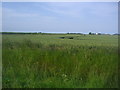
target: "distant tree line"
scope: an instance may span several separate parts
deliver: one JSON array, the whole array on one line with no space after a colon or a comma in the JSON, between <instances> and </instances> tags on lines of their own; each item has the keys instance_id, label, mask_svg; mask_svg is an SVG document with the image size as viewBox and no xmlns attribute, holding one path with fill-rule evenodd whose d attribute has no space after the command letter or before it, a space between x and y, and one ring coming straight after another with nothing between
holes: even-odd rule
<instances>
[{"instance_id":1,"label":"distant tree line","mask_svg":"<svg viewBox=\"0 0 120 90\"><path fill-rule=\"evenodd\" d=\"M47 35L51 35L60 34L61 35L63 33L48 33L36 32L0 32L0 34L11 34L9 35L14 34L36 34ZM89 32L89 35L111 35L109 34L99 33L95 33ZM67 34L73 34L84 35L86 34L80 33L68 33L70 32L66 33ZM120 34L116 33L114 34L112 35L120 35ZM64 34L65 34L65 33L64 32Z\"/></svg>"},{"instance_id":2,"label":"distant tree line","mask_svg":"<svg viewBox=\"0 0 120 90\"><path fill-rule=\"evenodd\" d=\"M36 34L40 33L41 35L41 32L1 32L0 34Z\"/></svg>"},{"instance_id":3,"label":"distant tree line","mask_svg":"<svg viewBox=\"0 0 120 90\"><path fill-rule=\"evenodd\" d=\"M76 34L85 35L82 33L69 33L69 32L66 34Z\"/></svg>"},{"instance_id":4,"label":"distant tree line","mask_svg":"<svg viewBox=\"0 0 120 90\"><path fill-rule=\"evenodd\" d=\"M89 35L103 35L100 33L95 33L89 32Z\"/></svg>"}]
</instances>

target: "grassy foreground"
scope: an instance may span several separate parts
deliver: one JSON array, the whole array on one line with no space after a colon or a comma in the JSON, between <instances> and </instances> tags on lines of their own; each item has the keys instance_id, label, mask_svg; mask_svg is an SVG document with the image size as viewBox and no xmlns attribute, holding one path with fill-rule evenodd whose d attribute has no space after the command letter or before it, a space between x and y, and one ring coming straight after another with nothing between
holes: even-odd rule
<instances>
[{"instance_id":1,"label":"grassy foreground","mask_svg":"<svg viewBox=\"0 0 120 90\"><path fill-rule=\"evenodd\" d=\"M2 75L3 81L2 79L3 88L26 88L24 87L31 88L117 88L118 86L118 53L118 39L117 35L70 35L65 34L61 35L3 35L3 41L2 46L3 44L2 50L3 76ZM68 37L73 37L73 39L69 39ZM60 37L67 37L62 39Z\"/></svg>"}]
</instances>

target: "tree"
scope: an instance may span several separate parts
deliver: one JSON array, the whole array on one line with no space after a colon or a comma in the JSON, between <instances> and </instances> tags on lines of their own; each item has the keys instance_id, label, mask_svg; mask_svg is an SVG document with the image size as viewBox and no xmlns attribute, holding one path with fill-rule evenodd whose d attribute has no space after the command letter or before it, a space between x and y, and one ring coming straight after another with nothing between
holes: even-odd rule
<instances>
[{"instance_id":1,"label":"tree","mask_svg":"<svg viewBox=\"0 0 120 90\"><path fill-rule=\"evenodd\" d=\"M89 36L90 35L93 33L89 32Z\"/></svg>"}]
</instances>

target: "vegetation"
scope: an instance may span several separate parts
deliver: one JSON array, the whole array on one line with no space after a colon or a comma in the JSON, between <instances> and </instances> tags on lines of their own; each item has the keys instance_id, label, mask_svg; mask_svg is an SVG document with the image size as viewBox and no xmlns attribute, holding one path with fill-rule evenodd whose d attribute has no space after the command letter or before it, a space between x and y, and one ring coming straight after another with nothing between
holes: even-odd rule
<instances>
[{"instance_id":1,"label":"vegetation","mask_svg":"<svg viewBox=\"0 0 120 90\"><path fill-rule=\"evenodd\" d=\"M3 73L2 79L3 88L26 88L24 87L31 88L117 88L118 86L118 70L117 72L118 66L118 36L116 35L78 35L70 34L56 35L58 34L53 35L41 34L25 34L19 35L21 34L15 35L3 35L2 51ZM70 37L74 37L72 39L68 38ZM60 38L60 37L64 37L65 38Z\"/></svg>"}]
</instances>

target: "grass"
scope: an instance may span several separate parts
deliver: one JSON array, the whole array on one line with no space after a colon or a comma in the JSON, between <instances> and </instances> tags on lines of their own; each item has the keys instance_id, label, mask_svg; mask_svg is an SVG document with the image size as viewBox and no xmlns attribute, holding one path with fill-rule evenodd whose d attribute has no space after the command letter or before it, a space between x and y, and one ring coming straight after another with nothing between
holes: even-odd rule
<instances>
[{"instance_id":1,"label":"grass","mask_svg":"<svg viewBox=\"0 0 120 90\"><path fill-rule=\"evenodd\" d=\"M85 35L87 36L79 35L70 35L65 34L61 35L3 35L3 42L2 55L3 71L2 69L3 75L3 81L2 79L3 88L56 88L117 88L118 86L118 70L117 72L118 66L118 37L115 35ZM58 37L73 37L73 39L67 39L69 38L61 39Z\"/></svg>"}]
</instances>

